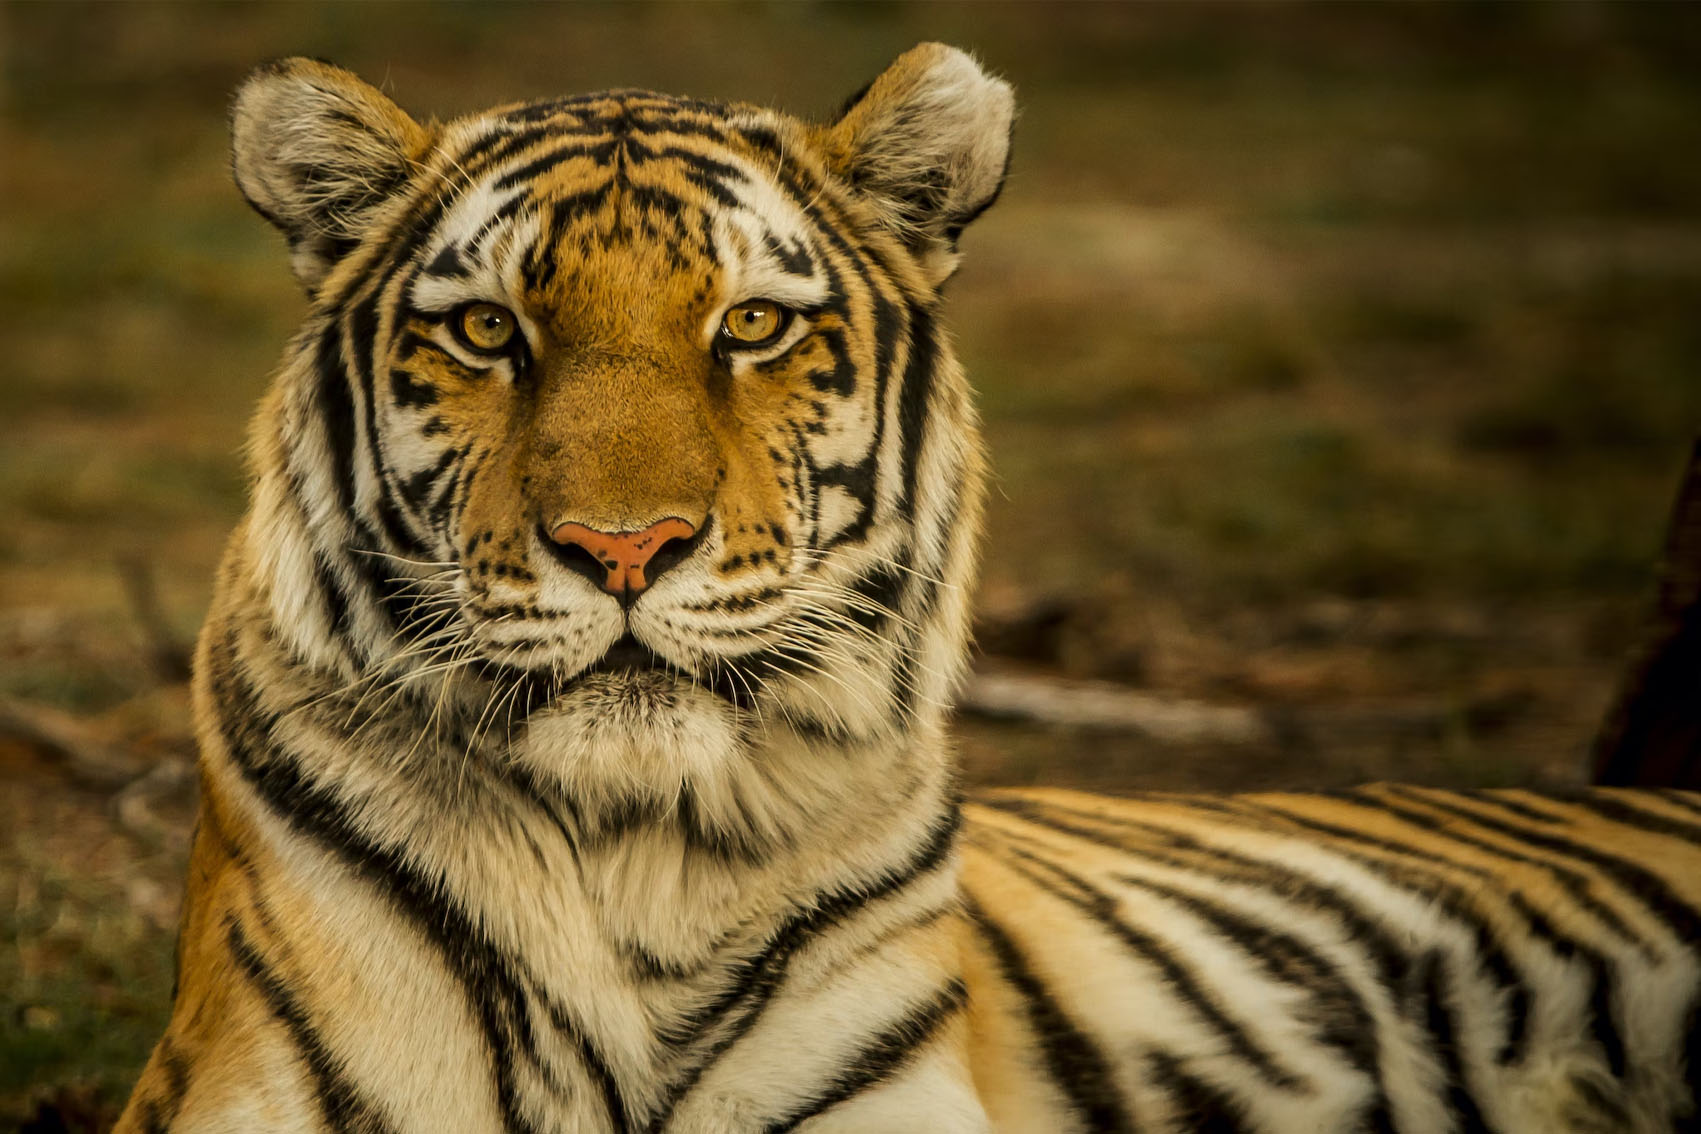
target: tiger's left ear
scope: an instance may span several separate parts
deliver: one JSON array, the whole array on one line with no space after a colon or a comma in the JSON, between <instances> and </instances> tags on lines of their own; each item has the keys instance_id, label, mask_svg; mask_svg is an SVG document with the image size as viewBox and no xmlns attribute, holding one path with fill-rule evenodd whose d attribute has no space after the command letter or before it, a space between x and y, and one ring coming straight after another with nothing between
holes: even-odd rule
<instances>
[{"instance_id":1,"label":"tiger's left ear","mask_svg":"<svg viewBox=\"0 0 1701 1134\"><path fill-rule=\"evenodd\" d=\"M944 44L924 43L903 54L846 105L838 120L817 135L831 167L869 200L883 222L903 237L936 288L954 272L958 262L957 240L963 228L996 200L1007 171L1014 111L1011 85L988 74L969 54Z\"/></svg>"},{"instance_id":2,"label":"tiger's left ear","mask_svg":"<svg viewBox=\"0 0 1701 1134\"><path fill-rule=\"evenodd\" d=\"M376 207L400 190L431 143L431 134L382 93L345 69L298 56L257 67L237 90L231 107L232 163L236 184L250 204L287 236L296 277L311 294L336 263L361 241Z\"/></svg>"}]
</instances>

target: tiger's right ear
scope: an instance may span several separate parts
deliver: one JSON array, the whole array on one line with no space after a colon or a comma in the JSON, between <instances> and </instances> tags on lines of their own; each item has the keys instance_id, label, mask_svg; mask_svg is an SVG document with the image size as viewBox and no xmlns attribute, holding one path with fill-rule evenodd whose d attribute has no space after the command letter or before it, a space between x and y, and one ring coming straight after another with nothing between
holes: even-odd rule
<instances>
[{"instance_id":1,"label":"tiger's right ear","mask_svg":"<svg viewBox=\"0 0 1701 1134\"><path fill-rule=\"evenodd\" d=\"M837 121L817 133L830 166L862 194L880 220L906 242L932 285L938 288L957 268L957 240L963 228L996 200L1007 173L1015 101L1010 85L983 70L971 55L940 43L924 43L903 54L846 105Z\"/></svg>"},{"instance_id":2,"label":"tiger's right ear","mask_svg":"<svg viewBox=\"0 0 1701 1134\"><path fill-rule=\"evenodd\" d=\"M250 204L288 238L294 273L311 295L333 266L356 245L369 222L373 208L401 189L432 140L430 133L379 91L346 70L299 56L262 65L249 75L234 95L231 112L232 162L236 185Z\"/></svg>"}]
</instances>

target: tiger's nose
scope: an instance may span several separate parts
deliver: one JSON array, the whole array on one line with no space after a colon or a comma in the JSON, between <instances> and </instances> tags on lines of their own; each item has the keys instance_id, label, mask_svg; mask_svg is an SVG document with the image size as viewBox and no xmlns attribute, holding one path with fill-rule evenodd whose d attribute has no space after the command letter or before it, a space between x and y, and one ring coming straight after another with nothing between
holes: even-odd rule
<instances>
[{"instance_id":1,"label":"tiger's nose","mask_svg":"<svg viewBox=\"0 0 1701 1134\"><path fill-rule=\"evenodd\" d=\"M575 522L561 522L549 532L562 562L588 577L605 591L629 605L664 572L685 559L693 548L697 527L680 517L668 517L639 531L627 532L606 532Z\"/></svg>"}]
</instances>

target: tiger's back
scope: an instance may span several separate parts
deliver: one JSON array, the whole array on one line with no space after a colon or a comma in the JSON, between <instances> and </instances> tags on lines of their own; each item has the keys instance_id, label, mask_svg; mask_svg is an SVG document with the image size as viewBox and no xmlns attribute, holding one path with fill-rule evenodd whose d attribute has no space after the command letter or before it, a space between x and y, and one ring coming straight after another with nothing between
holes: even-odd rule
<instances>
[{"instance_id":1,"label":"tiger's back","mask_svg":"<svg viewBox=\"0 0 1701 1134\"><path fill-rule=\"evenodd\" d=\"M990 792L968 807L963 883L972 925L968 954L978 1080L995 1119L1019 1130L1693 1131L1701 1042L1701 796L1601 789L1565 799L1518 791L1459 793L1385 785L1334 794L1157 795L1121 800L1060 791Z\"/></svg>"}]
</instances>

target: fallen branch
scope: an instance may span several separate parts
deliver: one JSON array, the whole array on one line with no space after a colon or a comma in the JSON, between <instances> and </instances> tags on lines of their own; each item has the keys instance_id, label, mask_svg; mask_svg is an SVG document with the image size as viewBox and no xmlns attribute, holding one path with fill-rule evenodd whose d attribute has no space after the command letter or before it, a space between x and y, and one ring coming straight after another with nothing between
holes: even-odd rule
<instances>
[{"instance_id":1,"label":"fallen branch","mask_svg":"<svg viewBox=\"0 0 1701 1134\"><path fill-rule=\"evenodd\" d=\"M117 565L133 614L146 642L149 663L158 678L166 683L180 683L188 680L191 672L192 647L176 635L164 613L159 597L156 576L151 564L138 556L120 556Z\"/></svg>"},{"instance_id":2,"label":"fallen branch","mask_svg":"<svg viewBox=\"0 0 1701 1134\"><path fill-rule=\"evenodd\" d=\"M77 718L58 710L9 698L0 698L0 738L21 741L59 761L72 776L87 786L107 790L125 787L146 770L131 754L97 735Z\"/></svg>"},{"instance_id":3,"label":"fallen branch","mask_svg":"<svg viewBox=\"0 0 1701 1134\"><path fill-rule=\"evenodd\" d=\"M1154 695L1103 682L1081 682L1021 675L980 673L971 677L958 702L960 712L1000 720L1017 720L1071 728L1134 733L1167 743L1217 743L1252 744L1274 741L1276 733L1268 719L1257 710Z\"/></svg>"},{"instance_id":4,"label":"fallen branch","mask_svg":"<svg viewBox=\"0 0 1701 1134\"><path fill-rule=\"evenodd\" d=\"M196 782L194 763L181 757L165 757L145 773L135 778L114 796L113 807L119 826L136 836L161 842L182 833L182 825L159 815L154 806L163 801L191 799Z\"/></svg>"}]
</instances>

